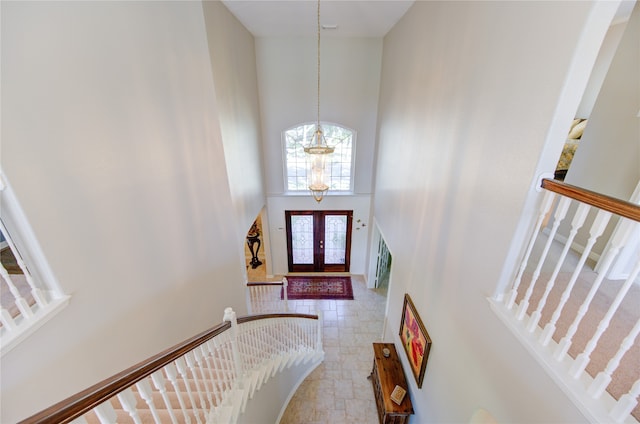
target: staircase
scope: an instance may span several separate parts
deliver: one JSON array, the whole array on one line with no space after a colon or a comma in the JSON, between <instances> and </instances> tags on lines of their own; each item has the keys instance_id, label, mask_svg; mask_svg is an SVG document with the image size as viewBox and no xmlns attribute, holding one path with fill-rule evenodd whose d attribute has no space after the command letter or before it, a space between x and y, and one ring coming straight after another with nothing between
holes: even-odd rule
<instances>
[{"instance_id":1,"label":"staircase","mask_svg":"<svg viewBox=\"0 0 640 424\"><path fill-rule=\"evenodd\" d=\"M252 397L268 380L284 370L295 365L306 365L311 371L324 359L321 336L322 320L316 315L288 314L257 315L237 318L231 308L227 308L222 324L126 370L21 422L26 423L58 423L62 422L85 423L174 423L236 423Z\"/></svg>"}]
</instances>

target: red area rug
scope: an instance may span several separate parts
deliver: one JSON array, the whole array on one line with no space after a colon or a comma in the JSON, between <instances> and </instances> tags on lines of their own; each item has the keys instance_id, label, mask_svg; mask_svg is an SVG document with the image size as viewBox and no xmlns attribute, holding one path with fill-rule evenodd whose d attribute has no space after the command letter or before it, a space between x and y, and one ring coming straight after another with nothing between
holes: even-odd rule
<instances>
[{"instance_id":1,"label":"red area rug","mask_svg":"<svg viewBox=\"0 0 640 424\"><path fill-rule=\"evenodd\" d=\"M337 277L311 276L307 277L293 276L287 276L288 284L287 295L289 300L312 299L349 300L353 300L353 290L350 277ZM283 292L280 297L283 298Z\"/></svg>"}]
</instances>

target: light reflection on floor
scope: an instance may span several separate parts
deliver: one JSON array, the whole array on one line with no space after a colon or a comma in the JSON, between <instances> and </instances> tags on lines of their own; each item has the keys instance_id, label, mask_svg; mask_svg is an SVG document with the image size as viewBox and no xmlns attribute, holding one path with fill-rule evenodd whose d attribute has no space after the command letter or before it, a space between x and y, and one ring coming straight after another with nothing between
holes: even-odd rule
<instances>
[{"instance_id":1,"label":"light reflection on floor","mask_svg":"<svg viewBox=\"0 0 640 424\"><path fill-rule=\"evenodd\" d=\"M367 289L363 276L351 276L355 300L289 300L290 312L313 313L318 309L322 311L324 319L323 344L326 356L324 361L302 384L290 402L280 424L362 423L373 424L378 422L375 403L371 383L367 378L371 371L373 356L372 343L380 341L382 332L386 300L386 287L376 290Z\"/></svg>"}]
</instances>

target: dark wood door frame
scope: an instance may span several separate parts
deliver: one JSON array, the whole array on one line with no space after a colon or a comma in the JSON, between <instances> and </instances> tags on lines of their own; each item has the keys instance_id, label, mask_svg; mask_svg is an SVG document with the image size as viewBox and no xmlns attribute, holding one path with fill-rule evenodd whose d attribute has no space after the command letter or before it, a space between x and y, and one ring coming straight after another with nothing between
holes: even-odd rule
<instances>
[{"instance_id":1,"label":"dark wood door frame","mask_svg":"<svg viewBox=\"0 0 640 424\"><path fill-rule=\"evenodd\" d=\"M352 229L352 223L353 211L349 210L324 210L316 211L307 210L303 211L285 211L285 217L287 237L287 246L288 266L289 272L349 272L350 266L350 256ZM325 235L324 220L326 215L343 215L347 217L346 239L345 252L345 264L324 264L324 251ZM313 217L313 245L314 255L313 264L293 264L293 258L292 239L291 216L307 215Z\"/></svg>"}]
</instances>

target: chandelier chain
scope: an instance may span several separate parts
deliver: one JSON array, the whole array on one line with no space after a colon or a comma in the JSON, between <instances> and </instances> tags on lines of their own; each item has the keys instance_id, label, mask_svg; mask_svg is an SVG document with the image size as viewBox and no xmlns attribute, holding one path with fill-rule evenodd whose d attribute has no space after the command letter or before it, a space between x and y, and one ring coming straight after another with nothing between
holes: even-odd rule
<instances>
[{"instance_id":1,"label":"chandelier chain","mask_svg":"<svg viewBox=\"0 0 640 424\"><path fill-rule=\"evenodd\" d=\"M317 5L317 120L318 130L320 127L320 68L320 33L321 29L320 20L320 0L318 0Z\"/></svg>"}]
</instances>

